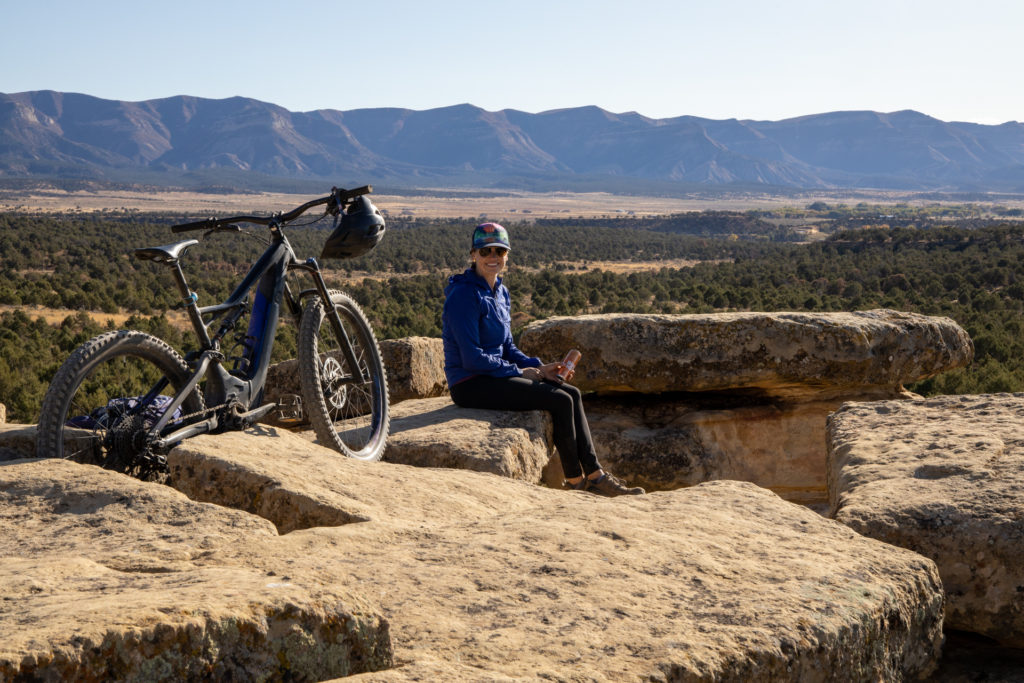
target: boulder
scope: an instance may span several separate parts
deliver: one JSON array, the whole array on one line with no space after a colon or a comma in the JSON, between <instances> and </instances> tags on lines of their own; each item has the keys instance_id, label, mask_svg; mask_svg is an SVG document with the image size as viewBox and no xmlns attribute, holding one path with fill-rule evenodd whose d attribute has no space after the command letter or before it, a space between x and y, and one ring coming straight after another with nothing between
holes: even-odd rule
<instances>
[{"instance_id":1,"label":"boulder","mask_svg":"<svg viewBox=\"0 0 1024 683\"><path fill-rule=\"evenodd\" d=\"M171 481L191 496L268 515L280 530L300 515L311 528L289 532L305 549L293 556L289 574L303 576L317 566L329 584L357 591L380 609L390 623L398 668L354 679L363 681L555 679L612 680L829 680L839 672L850 680L897 680L923 677L935 667L942 638L942 593L935 564L920 555L860 536L848 528L747 483L719 482L638 497L607 499L583 493L556 491L485 473L410 467L386 462L364 463L341 457L288 432L267 429L264 434L231 434L193 439L171 453Z\"/></svg>"},{"instance_id":2,"label":"boulder","mask_svg":"<svg viewBox=\"0 0 1024 683\"><path fill-rule=\"evenodd\" d=\"M36 441L36 426L12 423L0 424L0 462L35 457Z\"/></svg>"},{"instance_id":3,"label":"boulder","mask_svg":"<svg viewBox=\"0 0 1024 683\"><path fill-rule=\"evenodd\" d=\"M828 488L832 516L863 535L916 551L936 562L947 594L946 625L951 628L979 633L1011 647L1024 648L1024 443L1021 437L1024 420L1024 393L972 396L948 396L916 401L889 401L846 406L831 417L828 424Z\"/></svg>"},{"instance_id":4,"label":"boulder","mask_svg":"<svg viewBox=\"0 0 1024 683\"><path fill-rule=\"evenodd\" d=\"M17 460L0 465L0 651L0 680L243 680L285 678L320 680L393 665L393 655L387 621L361 598L358 590L323 579L321 574L294 566L290 558L303 549L277 535L272 523L244 512L192 501L166 486L142 482L95 467L61 460Z\"/></svg>"},{"instance_id":5,"label":"boulder","mask_svg":"<svg viewBox=\"0 0 1024 683\"><path fill-rule=\"evenodd\" d=\"M388 377L389 394L393 404L406 400L437 397L447 395L447 382L444 372L443 344L441 338L415 337L379 341L382 358Z\"/></svg>"},{"instance_id":6,"label":"boulder","mask_svg":"<svg viewBox=\"0 0 1024 683\"><path fill-rule=\"evenodd\" d=\"M545 468L551 459L557 460L552 444L550 415L541 411L516 412L467 409L458 407L447 397L410 400L391 407L391 428L384 459L390 462L427 467L445 467L487 472L534 483L540 482Z\"/></svg>"},{"instance_id":7,"label":"boulder","mask_svg":"<svg viewBox=\"0 0 1024 683\"><path fill-rule=\"evenodd\" d=\"M560 359L569 348L578 348L583 354L574 382L584 391L611 393L713 392L718 391L801 400L823 400L850 394L890 397L902 390L902 386L970 363L974 346L965 331L950 319L886 310L845 313L728 313L685 315L615 314L552 318L528 324L518 343L524 351L549 361Z\"/></svg>"}]
</instances>

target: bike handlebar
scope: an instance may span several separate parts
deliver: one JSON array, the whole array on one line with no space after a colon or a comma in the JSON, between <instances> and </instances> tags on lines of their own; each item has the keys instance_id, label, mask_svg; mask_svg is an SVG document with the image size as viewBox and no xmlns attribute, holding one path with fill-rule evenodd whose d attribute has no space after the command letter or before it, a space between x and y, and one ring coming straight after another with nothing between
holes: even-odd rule
<instances>
[{"instance_id":1,"label":"bike handlebar","mask_svg":"<svg viewBox=\"0 0 1024 683\"><path fill-rule=\"evenodd\" d=\"M327 212L335 215L356 197L372 192L372 186L366 185L361 187L349 190L338 188L332 188L331 194L308 202L286 213L269 216L236 216L224 218L213 218L172 226L171 230L175 233L202 230L207 230L234 223L244 222L263 225L286 223L295 219L310 208L321 205L328 204Z\"/></svg>"}]
</instances>

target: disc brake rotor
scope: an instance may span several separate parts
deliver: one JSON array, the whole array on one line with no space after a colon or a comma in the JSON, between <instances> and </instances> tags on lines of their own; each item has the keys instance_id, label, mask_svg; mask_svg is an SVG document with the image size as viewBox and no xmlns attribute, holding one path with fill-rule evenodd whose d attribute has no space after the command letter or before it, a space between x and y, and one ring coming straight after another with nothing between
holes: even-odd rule
<instances>
[{"instance_id":1,"label":"disc brake rotor","mask_svg":"<svg viewBox=\"0 0 1024 683\"><path fill-rule=\"evenodd\" d=\"M321 369L322 375L322 384L326 401L328 402L332 409L339 410L345 405L347 398L347 386L341 382L344 376L342 365L334 358L328 356L325 360Z\"/></svg>"}]
</instances>

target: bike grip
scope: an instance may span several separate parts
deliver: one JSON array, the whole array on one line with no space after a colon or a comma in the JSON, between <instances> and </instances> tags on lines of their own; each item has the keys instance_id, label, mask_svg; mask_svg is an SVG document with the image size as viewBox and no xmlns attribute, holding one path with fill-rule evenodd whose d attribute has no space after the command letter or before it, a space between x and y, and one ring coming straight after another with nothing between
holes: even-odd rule
<instances>
[{"instance_id":1,"label":"bike grip","mask_svg":"<svg viewBox=\"0 0 1024 683\"><path fill-rule=\"evenodd\" d=\"M200 221L176 225L172 226L171 231L175 233L185 232L213 228L217 226L217 219L211 218Z\"/></svg>"},{"instance_id":2,"label":"bike grip","mask_svg":"<svg viewBox=\"0 0 1024 683\"><path fill-rule=\"evenodd\" d=\"M360 187L348 190L339 190L342 200L345 201L355 198L362 195L372 193L372 186L368 185L365 185Z\"/></svg>"}]
</instances>

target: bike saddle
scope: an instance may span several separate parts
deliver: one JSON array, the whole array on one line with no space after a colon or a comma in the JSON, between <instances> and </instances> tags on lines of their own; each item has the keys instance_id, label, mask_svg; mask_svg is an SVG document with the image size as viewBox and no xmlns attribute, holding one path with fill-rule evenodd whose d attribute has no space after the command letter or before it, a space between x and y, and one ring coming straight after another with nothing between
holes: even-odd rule
<instances>
[{"instance_id":1,"label":"bike saddle","mask_svg":"<svg viewBox=\"0 0 1024 683\"><path fill-rule=\"evenodd\" d=\"M198 244L198 240L194 239L191 239L163 246L134 249L133 253L139 260L152 260L156 262L172 264L178 261L178 260L190 246Z\"/></svg>"}]
</instances>

